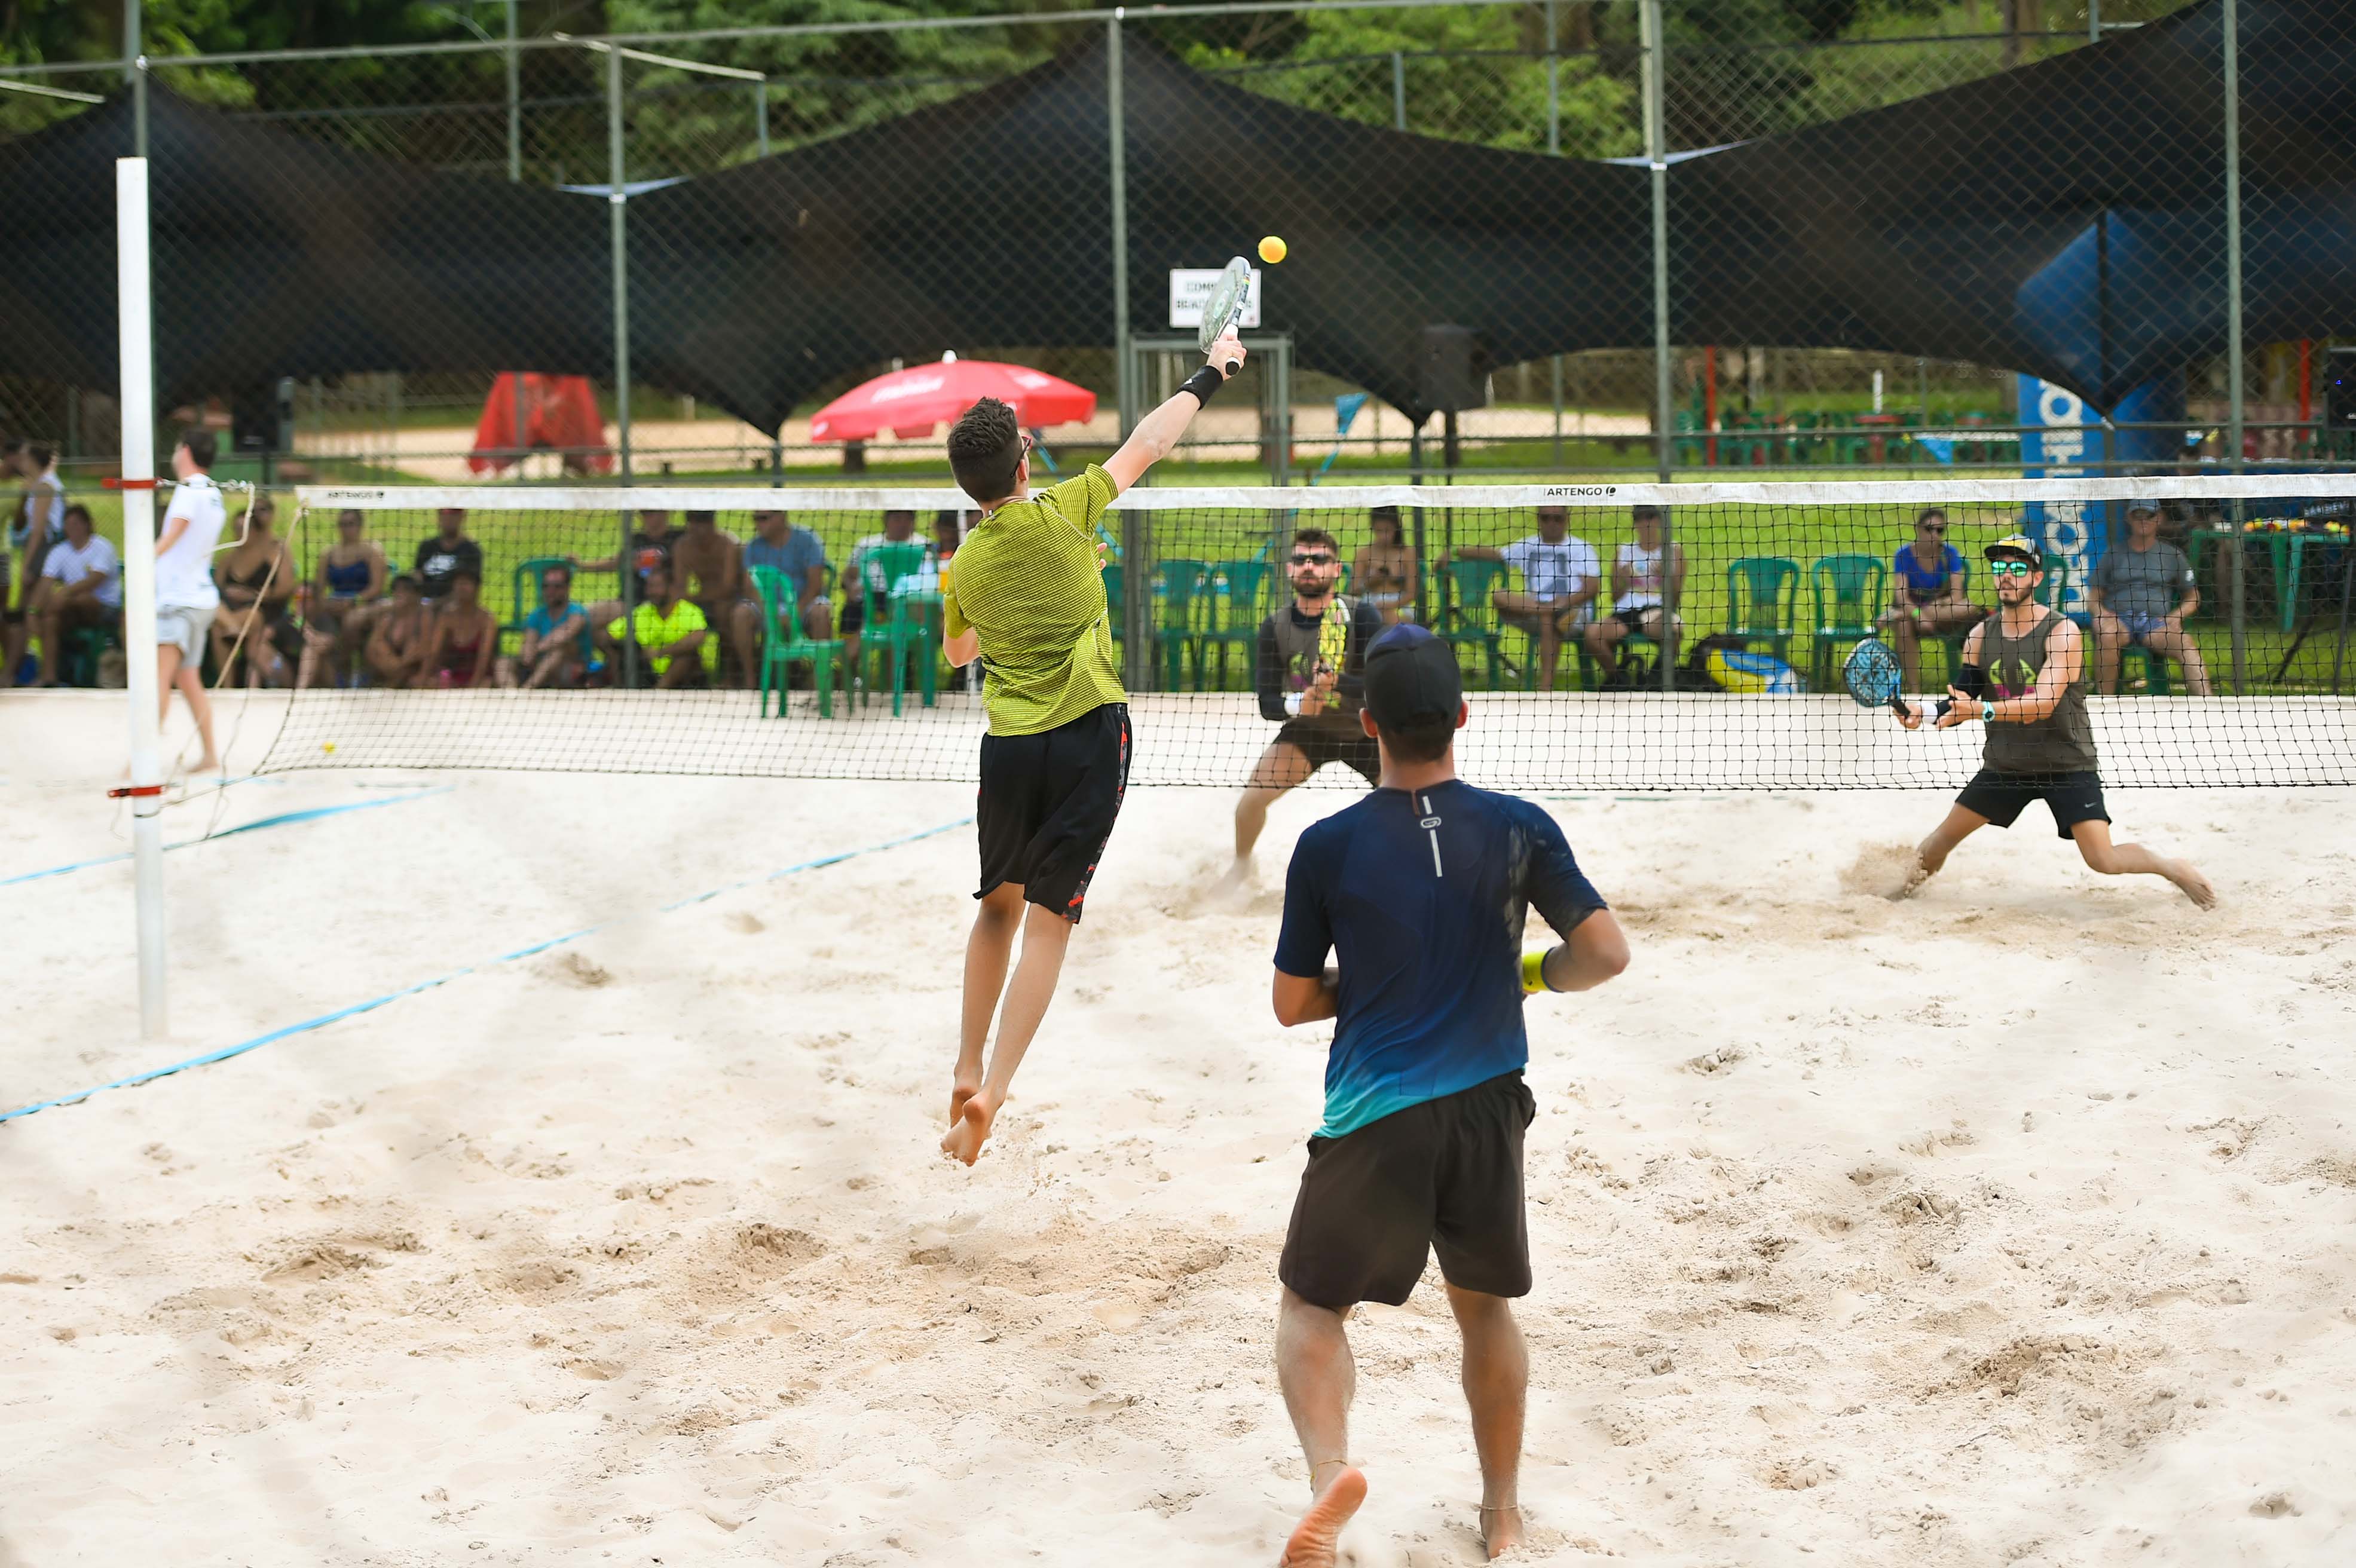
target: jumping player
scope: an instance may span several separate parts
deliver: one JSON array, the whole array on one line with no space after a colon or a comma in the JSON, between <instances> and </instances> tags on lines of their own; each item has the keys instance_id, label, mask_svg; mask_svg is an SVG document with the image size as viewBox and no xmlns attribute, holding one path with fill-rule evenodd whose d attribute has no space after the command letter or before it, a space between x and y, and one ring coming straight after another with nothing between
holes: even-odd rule
<instances>
[{"instance_id":1,"label":"jumping player","mask_svg":"<svg viewBox=\"0 0 2356 1568\"><path fill-rule=\"evenodd\" d=\"M1227 880L1239 883L1248 874L1252 852L1272 804L1331 763L1350 766L1374 785L1380 767L1376 746L1360 727L1362 674L1366 648L1385 629L1380 613L1372 604L1336 593L1341 570L1338 542L1325 530L1312 528L1296 530L1286 563L1293 601L1267 616L1258 632L1254 678L1261 717L1282 725L1258 762L1235 811L1235 861Z\"/></svg>"},{"instance_id":2,"label":"jumping player","mask_svg":"<svg viewBox=\"0 0 2356 1568\"><path fill-rule=\"evenodd\" d=\"M1212 346L1208 362L1140 424L1109 460L1033 496L1030 489L1029 443L1011 405L985 397L958 420L947 446L958 485L983 507L943 580L945 653L955 667L983 660L988 731L981 744L978 808L980 906L967 947L959 1044L943 1152L970 1167L980 1155L1020 1063L1051 1001L1072 929L1121 805L1132 752L1126 694L1114 658L1096 526L1108 505L1173 449L1194 416L1246 357L1232 331ZM1017 923L1023 927L1023 953L1010 983L1007 970ZM985 1075L983 1047L994 1012L1000 1027Z\"/></svg>"},{"instance_id":3,"label":"jumping player","mask_svg":"<svg viewBox=\"0 0 2356 1568\"><path fill-rule=\"evenodd\" d=\"M1528 1054L1522 1011L1526 993L1591 988L1623 971L1629 957L1624 934L1579 868L1558 824L1537 806L1457 781L1451 741L1468 716L1453 650L1419 625L1401 624L1381 635L1366 656L1362 729L1380 748L1379 789L1302 834L1290 867L1272 987L1274 1014L1286 1026L1334 1018L1323 1123L1312 1139L1281 1258L1277 1353L1282 1393L1308 1461L1312 1504L1284 1549L1287 1568L1333 1564L1338 1533L1365 1497L1367 1482L1349 1458L1348 1421L1355 1374L1344 1321L1358 1301L1406 1302L1435 1246L1463 1343L1462 1371L1483 1479L1481 1534L1492 1558L1526 1539L1516 1490L1529 1363L1509 1302L1532 1287L1524 1207L1523 1138L1536 1104L1522 1078ZM1526 909L1533 904L1563 941L1542 956L1521 953Z\"/></svg>"},{"instance_id":4,"label":"jumping player","mask_svg":"<svg viewBox=\"0 0 2356 1568\"><path fill-rule=\"evenodd\" d=\"M1899 896L1909 894L1940 869L1955 846L1985 825L2009 827L2031 800L2047 802L2060 837L2074 840L2087 867L2101 874L2146 873L2165 877L2202 910L2214 906L2216 894L2201 873L2188 861L2163 857L2137 844L2114 844L2098 774L2096 753L2085 698L2088 684L2084 639L2075 624L2034 600L2043 576L2041 557L2025 536L2010 535L1986 548L2000 609L1966 635L1962 667L1937 729L1979 720L1988 727L1980 771L1962 791L1942 824L1918 848L1916 866ZM1927 717L1924 707L1910 704L1899 720L1911 731Z\"/></svg>"}]
</instances>

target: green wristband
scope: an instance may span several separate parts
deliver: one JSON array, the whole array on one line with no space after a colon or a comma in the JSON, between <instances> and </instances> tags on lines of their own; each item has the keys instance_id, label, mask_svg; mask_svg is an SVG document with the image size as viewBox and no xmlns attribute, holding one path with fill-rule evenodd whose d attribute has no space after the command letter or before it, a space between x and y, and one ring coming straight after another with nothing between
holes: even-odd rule
<instances>
[{"instance_id":1,"label":"green wristband","mask_svg":"<svg viewBox=\"0 0 2356 1568\"><path fill-rule=\"evenodd\" d=\"M1996 707L1995 702L1984 700L1981 712L1981 719L1984 723L1991 723L1995 721Z\"/></svg>"}]
</instances>

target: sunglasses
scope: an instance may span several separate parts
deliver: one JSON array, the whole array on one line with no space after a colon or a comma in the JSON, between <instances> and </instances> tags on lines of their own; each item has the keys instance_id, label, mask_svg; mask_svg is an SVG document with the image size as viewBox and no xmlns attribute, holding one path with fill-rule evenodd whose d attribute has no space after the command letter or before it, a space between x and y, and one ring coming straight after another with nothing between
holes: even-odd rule
<instances>
[{"instance_id":1,"label":"sunglasses","mask_svg":"<svg viewBox=\"0 0 2356 1568\"><path fill-rule=\"evenodd\" d=\"M1334 564L1338 559L1335 555L1325 553L1296 553L1289 556L1289 563L1293 566Z\"/></svg>"},{"instance_id":2,"label":"sunglasses","mask_svg":"<svg viewBox=\"0 0 2356 1568\"><path fill-rule=\"evenodd\" d=\"M1990 563L1991 575L1998 578L2010 577L2027 578L2035 570L2029 562L2015 560L1997 560Z\"/></svg>"}]
</instances>

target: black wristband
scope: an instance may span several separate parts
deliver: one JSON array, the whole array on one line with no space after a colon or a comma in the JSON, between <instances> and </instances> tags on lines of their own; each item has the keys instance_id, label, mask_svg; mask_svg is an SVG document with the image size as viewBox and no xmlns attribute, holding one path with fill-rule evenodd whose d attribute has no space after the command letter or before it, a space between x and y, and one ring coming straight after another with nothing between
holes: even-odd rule
<instances>
[{"instance_id":1,"label":"black wristband","mask_svg":"<svg viewBox=\"0 0 2356 1568\"><path fill-rule=\"evenodd\" d=\"M1193 393L1201 404L1207 405L1213 396L1225 383L1226 377L1216 367L1206 364L1190 376L1181 386L1180 390Z\"/></svg>"}]
</instances>

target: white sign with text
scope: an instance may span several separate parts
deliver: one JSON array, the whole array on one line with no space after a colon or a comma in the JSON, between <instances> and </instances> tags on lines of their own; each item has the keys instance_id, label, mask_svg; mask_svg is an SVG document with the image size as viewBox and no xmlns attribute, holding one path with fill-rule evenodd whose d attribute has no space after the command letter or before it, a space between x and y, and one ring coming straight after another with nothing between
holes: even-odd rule
<instances>
[{"instance_id":1,"label":"white sign with text","mask_svg":"<svg viewBox=\"0 0 2356 1568\"><path fill-rule=\"evenodd\" d=\"M1169 325L1173 327L1200 327L1205 304L1225 269L1173 269L1170 272L1170 307ZM1242 307L1235 324L1240 329L1256 329L1261 325L1261 270L1253 268Z\"/></svg>"}]
</instances>

